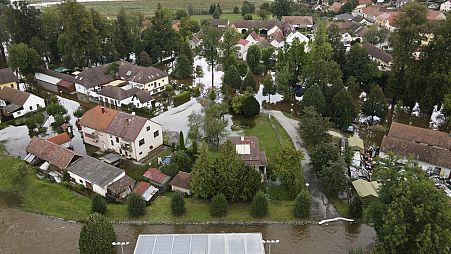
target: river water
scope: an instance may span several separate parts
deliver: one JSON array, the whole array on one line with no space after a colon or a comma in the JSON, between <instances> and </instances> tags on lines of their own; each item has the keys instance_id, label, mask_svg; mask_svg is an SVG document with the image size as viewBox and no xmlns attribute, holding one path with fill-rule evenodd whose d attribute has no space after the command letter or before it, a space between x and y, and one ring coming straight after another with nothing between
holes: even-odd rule
<instances>
[{"instance_id":1,"label":"river water","mask_svg":"<svg viewBox=\"0 0 451 254\"><path fill-rule=\"evenodd\" d=\"M279 239L280 243L272 246L271 253L276 254L301 253L305 254L312 253L346 253L351 249L361 248L365 249L371 246L377 239L373 228L364 224L347 224L339 222L325 226L321 225L264 225L246 226L224 225L138 225L118 224L114 225L118 241L130 241L130 245L124 248L124 253L132 254L139 234L188 233L220 233L243 232L261 232L264 239ZM63 221L29 213L2 205L0 209L0 254L26 254L30 253L37 254L63 253L65 254L78 253L78 239L82 224Z\"/></svg>"}]
</instances>

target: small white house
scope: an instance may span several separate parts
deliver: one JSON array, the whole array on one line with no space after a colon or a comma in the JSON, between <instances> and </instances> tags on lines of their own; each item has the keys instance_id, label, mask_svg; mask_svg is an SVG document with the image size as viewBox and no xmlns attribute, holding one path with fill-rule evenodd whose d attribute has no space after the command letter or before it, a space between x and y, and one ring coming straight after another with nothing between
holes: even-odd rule
<instances>
[{"instance_id":1,"label":"small white house","mask_svg":"<svg viewBox=\"0 0 451 254\"><path fill-rule=\"evenodd\" d=\"M2 108L2 112L3 116L8 117L16 118L24 115L30 112L32 112L45 107L45 100L33 94L15 89L8 87L3 87L0 91L0 107Z\"/></svg>"},{"instance_id":2,"label":"small white house","mask_svg":"<svg viewBox=\"0 0 451 254\"><path fill-rule=\"evenodd\" d=\"M308 46L309 40L309 38L305 35L301 33L298 31L294 31L287 36L286 41L287 44L290 45L292 44L295 39L299 40L299 42L304 43L305 48L304 49L305 52L307 52L310 50Z\"/></svg>"},{"instance_id":3,"label":"small white house","mask_svg":"<svg viewBox=\"0 0 451 254\"><path fill-rule=\"evenodd\" d=\"M237 56L239 59L246 60L247 51L249 47L251 44L250 42L244 39L240 39L238 44L237 45Z\"/></svg>"}]
</instances>

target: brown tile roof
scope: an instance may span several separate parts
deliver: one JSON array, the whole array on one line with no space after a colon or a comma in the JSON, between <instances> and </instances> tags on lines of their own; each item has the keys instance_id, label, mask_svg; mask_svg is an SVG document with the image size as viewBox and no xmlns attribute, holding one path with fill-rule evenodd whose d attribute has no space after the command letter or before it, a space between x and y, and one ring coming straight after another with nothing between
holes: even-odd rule
<instances>
[{"instance_id":1,"label":"brown tile roof","mask_svg":"<svg viewBox=\"0 0 451 254\"><path fill-rule=\"evenodd\" d=\"M18 79L17 77L14 73L10 68L3 68L5 69L0 69L0 84L4 84L14 82L18 83Z\"/></svg>"},{"instance_id":2,"label":"brown tile roof","mask_svg":"<svg viewBox=\"0 0 451 254\"><path fill-rule=\"evenodd\" d=\"M62 133L57 135L47 138L47 140L55 144L60 145L64 144L71 141L71 139L69 135L65 132Z\"/></svg>"},{"instance_id":3,"label":"brown tile roof","mask_svg":"<svg viewBox=\"0 0 451 254\"><path fill-rule=\"evenodd\" d=\"M164 174L159 170L155 168L149 168L143 175L143 176L154 182L161 184L163 184L169 180L170 178L170 177Z\"/></svg>"},{"instance_id":4,"label":"brown tile roof","mask_svg":"<svg viewBox=\"0 0 451 254\"><path fill-rule=\"evenodd\" d=\"M86 111L79 122L80 126L84 126L87 127L100 131L105 132L115 117L118 113L119 112L113 109L107 108L106 108L99 106L97 106L87 111Z\"/></svg>"},{"instance_id":5,"label":"brown tile roof","mask_svg":"<svg viewBox=\"0 0 451 254\"><path fill-rule=\"evenodd\" d=\"M62 147L47 140L40 138L33 138L30 142L26 149L27 152L34 155L40 159L48 162L52 165L62 170L66 170L70 163L76 160L82 156L68 149Z\"/></svg>"},{"instance_id":6,"label":"brown tile roof","mask_svg":"<svg viewBox=\"0 0 451 254\"><path fill-rule=\"evenodd\" d=\"M190 183L191 177L192 177L190 173L179 171L175 177L174 177L170 183L171 186L175 186L181 188L189 190L190 188Z\"/></svg>"},{"instance_id":7,"label":"brown tile roof","mask_svg":"<svg viewBox=\"0 0 451 254\"><path fill-rule=\"evenodd\" d=\"M385 136L383 139L380 150L385 153L392 152L398 154L402 156L413 156L413 159L431 164L437 166L447 168L451 168L451 151L436 147L425 144L420 144L412 142L389 136Z\"/></svg>"},{"instance_id":8,"label":"brown tile roof","mask_svg":"<svg viewBox=\"0 0 451 254\"><path fill-rule=\"evenodd\" d=\"M380 10L380 6L376 5L369 5L371 6L367 6L363 8L362 7L362 12L367 15L375 17L381 14L383 12L381 11Z\"/></svg>"},{"instance_id":9,"label":"brown tile roof","mask_svg":"<svg viewBox=\"0 0 451 254\"><path fill-rule=\"evenodd\" d=\"M81 72L75 77L76 81L75 83L83 85L84 87L88 89L96 86L103 85L115 80L115 78L105 73L107 69L108 64L104 65L85 69Z\"/></svg>"},{"instance_id":10,"label":"brown tile roof","mask_svg":"<svg viewBox=\"0 0 451 254\"><path fill-rule=\"evenodd\" d=\"M344 3L336 2L335 2L330 6L330 10L336 13L338 13L343 5L344 5Z\"/></svg>"},{"instance_id":11,"label":"brown tile roof","mask_svg":"<svg viewBox=\"0 0 451 254\"><path fill-rule=\"evenodd\" d=\"M283 23L288 23L293 25L306 26L311 26L314 24L313 21L313 17L311 16L282 16L281 21Z\"/></svg>"},{"instance_id":12,"label":"brown tile roof","mask_svg":"<svg viewBox=\"0 0 451 254\"><path fill-rule=\"evenodd\" d=\"M359 0L358 3L358 5L372 5L374 4L372 0Z\"/></svg>"},{"instance_id":13,"label":"brown tile roof","mask_svg":"<svg viewBox=\"0 0 451 254\"><path fill-rule=\"evenodd\" d=\"M369 55L382 61L387 64L391 62L393 58L392 55L391 55L387 53L383 50L367 42L364 42L362 46L367 50Z\"/></svg>"},{"instance_id":14,"label":"brown tile roof","mask_svg":"<svg viewBox=\"0 0 451 254\"><path fill-rule=\"evenodd\" d=\"M119 66L118 75L125 80L141 84L145 84L169 76L166 72L154 67L145 67L132 64L126 61L122 60L118 62Z\"/></svg>"},{"instance_id":15,"label":"brown tile roof","mask_svg":"<svg viewBox=\"0 0 451 254\"><path fill-rule=\"evenodd\" d=\"M112 86L105 86L105 87L101 89L98 93L100 95L118 100L124 100L124 99L132 97L134 94L140 91L141 91L141 89L135 88L133 88L126 90L120 87Z\"/></svg>"},{"instance_id":16,"label":"brown tile roof","mask_svg":"<svg viewBox=\"0 0 451 254\"><path fill-rule=\"evenodd\" d=\"M19 106L23 106L26 101L31 94L27 92L22 91L8 87L3 87L0 91L0 99L5 101Z\"/></svg>"},{"instance_id":17,"label":"brown tile roof","mask_svg":"<svg viewBox=\"0 0 451 254\"><path fill-rule=\"evenodd\" d=\"M267 163L266 156L265 152L260 152L259 147L259 142L257 137L250 136L246 137L245 136L243 141L242 137L236 136L231 136L226 138L229 140L234 144L237 145L241 145L248 144L250 147L250 154L242 154L240 155L246 165L252 166L259 165L266 165Z\"/></svg>"},{"instance_id":18,"label":"brown tile roof","mask_svg":"<svg viewBox=\"0 0 451 254\"><path fill-rule=\"evenodd\" d=\"M111 184L107 187L111 192L112 194L117 195L118 195L124 192L129 187L133 188L135 185L136 181L132 178L127 175L124 175L123 177Z\"/></svg>"},{"instance_id":19,"label":"brown tile roof","mask_svg":"<svg viewBox=\"0 0 451 254\"><path fill-rule=\"evenodd\" d=\"M273 41L274 40L278 42L280 42L284 41L284 37L282 32L281 31L277 31L273 37Z\"/></svg>"},{"instance_id":20,"label":"brown tile roof","mask_svg":"<svg viewBox=\"0 0 451 254\"><path fill-rule=\"evenodd\" d=\"M115 116L106 130L106 132L115 136L120 137L126 140L135 141L135 140L143 128L147 121L147 119L139 116L129 114L122 112L118 112L116 116Z\"/></svg>"},{"instance_id":21,"label":"brown tile roof","mask_svg":"<svg viewBox=\"0 0 451 254\"><path fill-rule=\"evenodd\" d=\"M59 86L67 88L74 88L74 83L66 80L60 80L57 84L57 86Z\"/></svg>"},{"instance_id":22,"label":"brown tile roof","mask_svg":"<svg viewBox=\"0 0 451 254\"><path fill-rule=\"evenodd\" d=\"M231 21L231 23L234 27L239 28L243 28L252 29L256 28L257 29L266 29L268 30L276 26L281 27L282 25L280 21L276 20L235 20Z\"/></svg>"},{"instance_id":23,"label":"brown tile roof","mask_svg":"<svg viewBox=\"0 0 451 254\"><path fill-rule=\"evenodd\" d=\"M445 132L442 132L403 124L395 122L393 122L390 128L389 132L389 136L411 142L420 143L439 147L444 149L451 150L451 135ZM450 158L451 162L451 156Z\"/></svg>"},{"instance_id":24,"label":"brown tile roof","mask_svg":"<svg viewBox=\"0 0 451 254\"><path fill-rule=\"evenodd\" d=\"M135 93L136 98L138 98L138 100L142 103L144 103L152 100L152 98L149 92L148 92L144 90L140 90Z\"/></svg>"},{"instance_id":25,"label":"brown tile roof","mask_svg":"<svg viewBox=\"0 0 451 254\"><path fill-rule=\"evenodd\" d=\"M142 182L142 181L138 183L133 191L134 192L140 195L143 195L147 190L150 186L150 183L146 182Z\"/></svg>"},{"instance_id":26,"label":"brown tile roof","mask_svg":"<svg viewBox=\"0 0 451 254\"><path fill-rule=\"evenodd\" d=\"M432 21L438 20L445 19L444 15L441 11L437 11L428 9L427 12L426 19Z\"/></svg>"}]
</instances>

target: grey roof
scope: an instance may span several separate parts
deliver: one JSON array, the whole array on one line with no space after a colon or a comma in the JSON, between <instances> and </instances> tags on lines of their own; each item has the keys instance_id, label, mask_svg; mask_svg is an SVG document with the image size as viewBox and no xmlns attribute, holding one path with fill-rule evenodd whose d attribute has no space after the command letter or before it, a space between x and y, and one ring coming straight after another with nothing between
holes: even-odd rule
<instances>
[{"instance_id":1,"label":"grey roof","mask_svg":"<svg viewBox=\"0 0 451 254\"><path fill-rule=\"evenodd\" d=\"M145 90L139 90L141 91L137 91L134 95L141 103L144 103L152 100L152 95L151 97L150 93Z\"/></svg>"},{"instance_id":2,"label":"grey roof","mask_svg":"<svg viewBox=\"0 0 451 254\"><path fill-rule=\"evenodd\" d=\"M57 72L52 70L41 68L39 68L38 71L38 73L46 74L47 75L63 80L73 83L77 83L76 82L75 76L63 73Z\"/></svg>"},{"instance_id":3,"label":"grey roof","mask_svg":"<svg viewBox=\"0 0 451 254\"><path fill-rule=\"evenodd\" d=\"M337 20L345 20L345 21L349 20L353 20L354 18L354 16L348 13L343 13L345 14L340 14L335 16L334 19Z\"/></svg>"},{"instance_id":4,"label":"grey roof","mask_svg":"<svg viewBox=\"0 0 451 254\"><path fill-rule=\"evenodd\" d=\"M369 55L382 61L387 64L391 62L393 58L392 55L389 54L383 50L369 43L365 42L362 46L366 49L367 49Z\"/></svg>"},{"instance_id":5,"label":"grey roof","mask_svg":"<svg viewBox=\"0 0 451 254\"><path fill-rule=\"evenodd\" d=\"M128 114L123 112L119 112L107 128L106 132L115 136L120 137L126 140L135 141L135 140L143 128L148 119L139 116Z\"/></svg>"},{"instance_id":6,"label":"grey roof","mask_svg":"<svg viewBox=\"0 0 451 254\"><path fill-rule=\"evenodd\" d=\"M4 69L0 69L0 84L4 84L14 82L18 83L18 79L17 77L14 73L10 68L6 68Z\"/></svg>"},{"instance_id":7,"label":"grey roof","mask_svg":"<svg viewBox=\"0 0 451 254\"><path fill-rule=\"evenodd\" d=\"M265 252L262 241L262 237L261 233L230 233L228 234L170 234L148 235L140 235L137 242L134 252L134 254L164 254L168 253L179 254L264 254Z\"/></svg>"},{"instance_id":8,"label":"grey roof","mask_svg":"<svg viewBox=\"0 0 451 254\"><path fill-rule=\"evenodd\" d=\"M89 156L85 156L71 164L66 170L92 183L104 188L114 181L119 176L125 172L121 169L113 166Z\"/></svg>"},{"instance_id":9,"label":"grey roof","mask_svg":"<svg viewBox=\"0 0 451 254\"><path fill-rule=\"evenodd\" d=\"M131 88L127 90L124 89L120 87L112 86L106 86L97 93L100 95L102 95L106 97L112 98L118 100L123 100L131 97L142 90L139 89L137 88Z\"/></svg>"}]
</instances>

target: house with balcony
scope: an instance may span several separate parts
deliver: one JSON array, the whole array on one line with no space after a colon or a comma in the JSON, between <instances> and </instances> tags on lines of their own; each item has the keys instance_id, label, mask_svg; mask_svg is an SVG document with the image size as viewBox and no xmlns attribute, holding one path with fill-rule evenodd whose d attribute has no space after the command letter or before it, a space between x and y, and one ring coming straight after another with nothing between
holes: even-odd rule
<instances>
[{"instance_id":1,"label":"house with balcony","mask_svg":"<svg viewBox=\"0 0 451 254\"><path fill-rule=\"evenodd\" d=\"M97 106L85 112L78 124L80 125L83 139L85 143L99 148L102 150L110 150L115 152L128 159L134 159L139 161L148 155L152 151L163 144L162 129L161 125L148 119L142 117L108 108Z\"/></svg>"}]
</instances>

